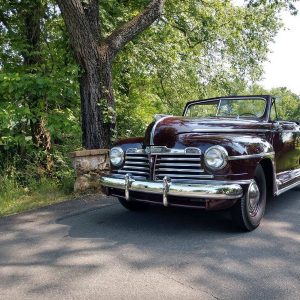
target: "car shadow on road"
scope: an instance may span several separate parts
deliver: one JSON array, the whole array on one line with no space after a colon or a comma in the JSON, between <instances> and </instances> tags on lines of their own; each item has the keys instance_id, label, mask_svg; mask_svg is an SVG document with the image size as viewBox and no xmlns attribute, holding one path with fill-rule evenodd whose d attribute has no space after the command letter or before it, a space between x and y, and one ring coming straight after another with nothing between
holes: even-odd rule
<instances>
[{"instance_id":1,"label":"car shadow on road","mask_svg":"<svg viewBox=\"0 0 300 300\"><path fill-rule=\"evenodd\" d=\"M82 234L85 237L100 237L106 232L102 231L95 231L93 225L98 228L102 227L109 230L118 229L118 231L127 233L134 229L137 232L141 231L145 234L156 235L173 234L185 232L198 234L212 232L219 235L244 235L246 234L234 225L231 219L229 211L207 212L195 209L179 208L172 207L166 208L154 205L144 211L133 212L127 210L120 205L117 200L115 204L88 210L78 214L64 217L57 219L57 223L68 225L70 228L69 232L70 236L78 237ZM293 207L299 207L300 198L297 195L298 190L293 190L273 199L269 200L263 222L260 228L254 232L261 231L266 220L275 222L285 220L295 221L299 218L293 216L294 214L298 215L298 210ZM78 220L82 218L87 220L82 225ZM287 212L290 216L287 218Z\"/></svg>"}]
</instances>

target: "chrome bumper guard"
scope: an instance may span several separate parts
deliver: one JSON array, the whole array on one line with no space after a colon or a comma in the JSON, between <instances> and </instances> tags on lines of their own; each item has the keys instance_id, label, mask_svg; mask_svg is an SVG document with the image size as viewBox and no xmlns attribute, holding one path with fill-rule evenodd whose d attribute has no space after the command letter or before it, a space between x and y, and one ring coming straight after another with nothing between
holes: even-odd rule
<instances>
[{"instance_id":1,"label":"chrome bumper guard","mask_svg":"<svg viewBox=\"0 0 300 300\"><path fill-rule=\"evenodd\" d=\"M197 183L193 184L172 182L169 178L165 177L162 181L135 180L130 174L126 174L124 178L119 178L112 176L104 176L100 178L101 185L104 187L119 189L124 190L124 195L127 201L130 201L130 191L147 193L152 194L159 194L163 196L163 202L164 206L168 206L168 196L174 196L195 198L214 199L237 199L243 197L243 189L240 183L215 181L210 181L207 183Z\"/></svg>"}]
</instances>

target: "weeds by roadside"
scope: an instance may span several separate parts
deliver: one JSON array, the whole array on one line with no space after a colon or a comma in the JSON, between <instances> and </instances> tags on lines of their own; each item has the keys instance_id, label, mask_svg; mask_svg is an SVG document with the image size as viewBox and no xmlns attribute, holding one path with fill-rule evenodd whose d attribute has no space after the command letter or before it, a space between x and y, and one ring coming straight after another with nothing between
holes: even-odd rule
<instances>
[{"instance_id":1,"label":"weeds by roadside","mask_svg":"<svg viewBox=\"0 0 300 300\"><path fill-rule=\"evenodd\" d=\"M35 208L66 200L73 196L73 186L75 178L75 174L68 156L68 154L77 146L71 143L66 145L55 145L51 152L47 153L28 147L21 151L17 148L10 147L6 150L0 146L0 216L18 213ZM47 157L51 163L50 167L45 163Z\"/></svg>"},{"instance_id":2,"label":"weeds by roadside","mask_svg":"<svg viewBox=\"0 0 300 300\"><path fill-rule=\"evenodd\" d=\"M26 187L20 185L14 178L10 178L6 176L0 176L0 216L9 215L25 211L35 208L63 201L72 196L72 185L70 185L71 181L63 183L57 181L53 179L43 178L38 181L33 181L29 183Z\"/></svg>"}]
</instances>

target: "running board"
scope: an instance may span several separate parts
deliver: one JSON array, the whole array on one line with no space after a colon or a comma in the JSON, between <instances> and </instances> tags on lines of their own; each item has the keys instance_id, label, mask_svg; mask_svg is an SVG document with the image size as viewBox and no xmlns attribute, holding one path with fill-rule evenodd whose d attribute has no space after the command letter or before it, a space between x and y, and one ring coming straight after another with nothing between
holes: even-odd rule
<instances>
[{"instance_id":1,"label":"running board","mask_svg":"<svg viewBox=\"0 0 300 300\"><path fill-rule=\"evenodd\" d=\"M300 185L300 181L298 181L288 186L281 189L278 189L277 193L275 194L278 196L287 191L299 185Z\"/></svg>"}]
</instances>

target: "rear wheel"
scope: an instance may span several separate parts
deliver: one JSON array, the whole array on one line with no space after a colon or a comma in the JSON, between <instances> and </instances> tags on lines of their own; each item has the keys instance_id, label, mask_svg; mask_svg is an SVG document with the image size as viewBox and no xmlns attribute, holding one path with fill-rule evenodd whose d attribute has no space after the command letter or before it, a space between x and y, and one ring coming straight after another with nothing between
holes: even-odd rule
<instances>
[{"instance_id":1,"label":"rear wheel","mask_svg":"<svg viewBox=\"0 0 300 300\"><path fill-rule=\"evenodd\" d=\"M244 196L234 206L231 211L232 216L233 220L239 227L245 231L251 231L258 227L263 217L265 211L267 191L266 190L266 181L264 171L260 164L256 169L254 179L252 183L249 186L248 190Z\"/></svg>"},{"instance_id":2,"label":"rear wheel","mask_svg":"<svg viewBox=\"0 0 300 300\"><path fill-rule=\"evenodd\" d=\"M141 202L135 201L127 201L126 199L122 198L118 198L119 201L122 206L131 211L141 211L146 209L150 206L148 205L150 204Z\"/></svg>"}]
</instances>

